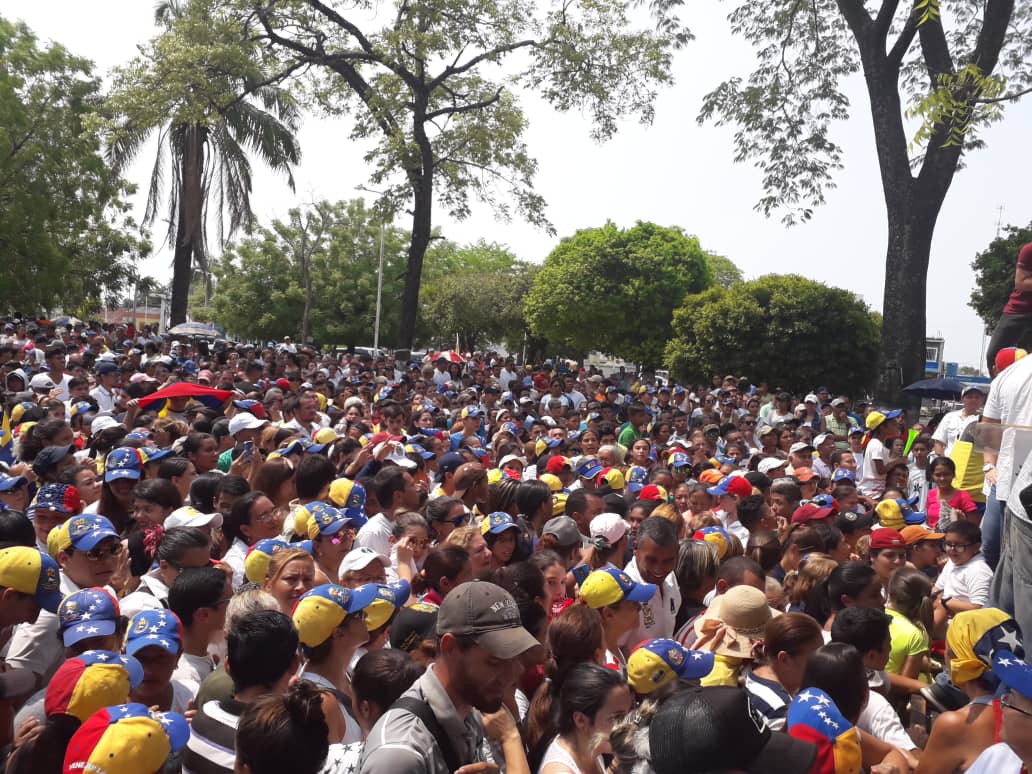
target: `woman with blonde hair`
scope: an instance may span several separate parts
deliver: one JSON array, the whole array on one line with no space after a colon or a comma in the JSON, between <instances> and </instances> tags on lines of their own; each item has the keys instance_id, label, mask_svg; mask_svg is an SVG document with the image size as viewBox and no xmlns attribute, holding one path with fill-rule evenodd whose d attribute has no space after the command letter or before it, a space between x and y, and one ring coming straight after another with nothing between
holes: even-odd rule
<instances>
[{"instance_id":1,"label":"woman with blonde hair","mask_svg":"<svg viewBox=\"0 0 1032 774\"><path fill-rule=\"evenodd\" d=\"M491 569L492 553L478 526L465 526L456 528L448 535L443 544L456 546L465 550L469 556L473 578L478 578Z\"/></svg>"},{"instance_id":2,"label":"woman with blonde hair","mask_svg":"<svg viewBox=\"0 0 1032 774\"><path fill-rule=\"evenodd\" d=\"M274 554L270 560L266 577L261 587L276 599L281 611L290 616L294 606L301 596L314 587L316 569L313 557L304 550L297 548L288 548Z\"/></svg>"},{"instance_id":3,"label":"woman with blonde hair","mask_svg":"<svg viewBox=\"0 0 1032 774\"><path fill-rule=\"evenodd\" d=\"M784 584L789 602L789 612L806 613L822 624L827 616L827 605L823 603L826 596L826 580L839 563L826 554L815 552L803 556L797 569L787 574Z\"/></svg>"}]
</instances>

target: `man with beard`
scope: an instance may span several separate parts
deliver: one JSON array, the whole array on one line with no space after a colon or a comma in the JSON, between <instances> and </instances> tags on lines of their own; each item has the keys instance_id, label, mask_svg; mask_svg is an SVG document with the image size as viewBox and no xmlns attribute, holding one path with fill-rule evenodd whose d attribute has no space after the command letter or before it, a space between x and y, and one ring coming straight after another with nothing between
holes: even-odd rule
<instances>
[{"instance_id":1,"label":"man with beard","mask_svg":"<svg viewBox=\"0 0 1032 774\"><path fill-rule=\"evenodd\" d=\"M367 737L360 774L449 774L484 770L484 729L481 713L493 713L502 708L503 699L510 695L522 670L520 655L541 644L521 625L518 608L512 596L500 587L485 581L473 581L460 585L446 596L437 615L437 660L377 722ZM505 755L522 753L522 747L501 739ZM511 724L513 737L518 740L515 724Z\"/></svg>"}]
</instances>

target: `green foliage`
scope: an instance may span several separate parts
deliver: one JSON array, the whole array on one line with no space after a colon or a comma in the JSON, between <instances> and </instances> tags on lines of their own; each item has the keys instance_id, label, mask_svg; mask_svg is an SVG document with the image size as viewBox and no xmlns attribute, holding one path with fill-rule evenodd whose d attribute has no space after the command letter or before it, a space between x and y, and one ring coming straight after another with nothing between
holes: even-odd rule
<instances>
[{"instance_id":1,"label":"green foliage","mask_svg":"<svg viewBox=\"0 0 1032 774\"><path fill-rule=\"evenodd\" d=\"M582 230L564 240L549 254L527 297L525 309L533 333L581 352L594 350L653 367L661 362L665 343L672 336L671 315L688 294L698 293L714 284L707 257L696 237L686 235L681 229L640 222L630 229L620 230L611 222L600 228Z\"/></svg>"},{"instance_id":2,"label":"green foliage","mask_svg":"<svg viewBox=\"0 0 1032 774\"><path fill-rule=\"evenodd\" d=\"M795 275L768 275L755 280L739 283L728 289L713 288L699 295L688 296L683 305L674 312L673 326L677 334L666 347L666 365L677 378L706 381L712 373L736 373L782 385L791 390L804 391L821 382L833 390L858 395L876 380L880 321L855 294Z\"/></svg>"},{"instance_id":3,"label":"green foliage","mask_svg":"<svg viewBox=\"0 0 1032 774\"><path fill-rule=\"evenodd\" d=\"M922 123L915 133L910 146L911 151L928 143L938 133L942 147L963 147L966 138L974 126L992 122L1002 115L1001 103L996 101L1004 93L1005 83L1002 77L984 74L976 64L970 64L956 73L940 73L935 77L936 88L907 111L908 118L922 118Z\"/></svg>"},{"instance_id":4,"label":"green foliage","mask_svg":"<svg viewBox=\"0 0 1032 774\"><path fill-rule=\"evenodd\" d=\"M710 253L706 253L706 259L715 285L723 288L727 288L743 280L743 275L740 269L727 257Z\"/></svg>"},{"instance_id":5,"label":"green foliage","mask_svg":"<svg viewBox=\"0 0 1032 774\"><path fill-rule=\"evenodd\" d=\"M305 297L301 263L302 237L299 225L300 210L292 210L286 220L277 220L241 241L215 267L218 284L213 299L213 319L236 336L260 339L279 339L286 333L300 333ZM380 232L380 216L360 199L332 204L322 201L308 208L325 221L325 238L311 255L313 291L311 315L312 338L319 344L371 345L373 336ZM404 232L391 226L385 229L385 251L381 342L391 345L397 334L406 244Z\"/></svg>"},{"instance_id":6,"label":"green foliage","mask_svg":"<svg viewBox=\"0 0 1032 774\"><path fill-rule=\"evenodd\" d=\"M524 300L540 267L519 261L505 246L480 241L463 249L447 243L429 252L420 308L420 319L424 342L440 349L453 345L455 334L459 335L462 350L471 351L490 343L504 343L511 352L521 347L527 328L524 312Z\"/></svg>"},{"instance_id":7,"label":"green foliage","mask_svg":"<svg viewBox=\"0 0 1032 774\"><path fill-rule=\"evenodd\" d=\"M99 99L99 81L92 75L90 63L55 43L41 49L33 33L22 23L13 24L0 17L0 296L6 305L26 311L56 308L98 310L102 294L122 293L135 276L134 262L151 249L138 235L124 199L133 189L103 162L98 134L88 126Z\"/></svg>"},{"instance_id":8,"label":"green foliage","mask_svg":"<svg viewBox=\"0 0 1032 774\"><path fill-rule=\"evenodd\" d=\"M983 321L988 332L994 328L1010 295L1014 288L1015 273L1018 253L1023 245L1032 242L1032 224L1026 227L1006 226L1003 235L994 239L985 250L977 255L971 265L975 273L975 283L969 301L969 305Z\"/></svg>"}]
</instances>

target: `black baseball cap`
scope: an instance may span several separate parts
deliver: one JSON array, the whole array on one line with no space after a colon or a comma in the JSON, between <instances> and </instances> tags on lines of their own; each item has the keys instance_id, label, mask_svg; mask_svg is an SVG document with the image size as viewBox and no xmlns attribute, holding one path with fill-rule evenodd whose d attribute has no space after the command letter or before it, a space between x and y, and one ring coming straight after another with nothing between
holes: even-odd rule
<instances>
[{"instance_id":1,"label":"black baseball cap","mask_svg":"<svg viewBox=\"0 0 1032 774\"><path fill-rule=\"evenodd\" d=\"M436 627L439 609L436 605L420 601L401 609L392 621L390 628L390 644L392 648L410 652L418 648L422 641L436 639Z\"/></svg>"},{"instance_id":2,"label":"black baseball cap","mask_svg":"<svg viewBox=\"0 0 1032 774\"><path fill-rule=\"evenodd\" d=\"M844 534L849 534L861 529L869 529L873 527L874 523L874 515L862 512L846 511L838 514L835 524L838 529Z\"/></svg>"},{"instance_id":3,"label":"black baseball cap","mask_svg":"<svg viewBox=\"0 0 1032 774\"><path fill-rule=\"evenodd\" d=\"M659 708L649 727L649 736L652 767L657 774L687 774L716 771L735 770L747 771L753 774L778 774L810 771L819 749L815 745L769 729L760 713L752 707L748 695L743 689L726 686L714 686L703 688L689 688L672 697Z\"/></svg>"},{"instance_id":4,"label":"black baseball cap","mask_svg":"<svg viewBox=\"0 0 1032 774\"><path fill-rule=\"evenodd\" d=\"M540 645L539 641L522 626L517 605L512 596L502 588L490 582L476 580L459 585L447 595L439 608L436 628L438 636L450 633L457 636L469 637L495 657L501 659L512 659Z\"/></svg>"}]
</instances>

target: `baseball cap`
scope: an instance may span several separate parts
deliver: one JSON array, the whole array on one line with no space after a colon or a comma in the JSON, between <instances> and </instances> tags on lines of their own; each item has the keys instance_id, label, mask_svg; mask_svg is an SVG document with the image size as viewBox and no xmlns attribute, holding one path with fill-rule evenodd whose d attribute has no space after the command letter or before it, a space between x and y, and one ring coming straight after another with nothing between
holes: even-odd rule
<instances>
[{"instance_id":1,"label":"baseball cap","mask_svg":"<svg viewBox=\"0 0 1032 774\"><path fill-rule=\"evenodd\" d=\"M902 534L894 529L886 528L877 528L871 533L870 544L870 549L880 549L904 547L906 543Z\"/></svg>"},{"instance_id":2,"label":"baseball cap","mask_svg":"<svg viewBox=\"0 0 1032 774\"><path fill-rule=\"evenodd\" d=\"M383 565L385 569L391 567L391 561L389 557L378 553L374 550L368 547L354 547L344 558L339 567L339 576L343 577L347 572L355 572L363 569L369 565L373 560L379 560Z\"/></svg>"},{"instance_id":3,"label":"baseball cap","mask_svg":"<svg viewBox=\"0 0 1032 774\"><path fill-rule=\"evenodd\" d=\"M618 468L610 467L605 467L599 473L595 482L600 491L604 492L607 486L610 492L622 493L625 486L625 480L623 474Z\"/></svg>"},{"instance_id":4,"label":"baseball cap","mask_svg":"<svg viewBox=\"0 0 1032 774\"><path fill-rule=\"evenodd\" d=\"M140 649L151 646L157 646L176 656L181 652L182 634L181 622L175 613L163 608L140 611L129 621L126 632L124 647L124 652L129 656L134 656Z\"/></svg>"},{"instance_id":5,"label":"baseball cap","mask_svg":"<svg viewBox=\"0 0 1032 774\"><path fill-rule=\"evenodd\" d=\"M840 531L847 535L859 529L870 529L874 524L874 516L870 514L851 511L845 511L839 513L836 520L836 525Z\"/></svg>"},{"instance_id":6,"label":"baseball cap","mask_svg":"<svg viewBox=\"0 0 1032 774\"><path fill-rule=\"evenodd\" d=\"M495 657L501 659L512 659L541 644L521 625L518 606L511 595L500 587L490 582L475 580L460 585L445 596L438 613L437 628L438 635L451 634L458 636L469 637Z\"/></svg>"},{"instance_id":7,"label":"baseball cap","mask_svg":"<svg viewBox=\"0 0 1032 774\"><path fill-rule=\"evenodd\" d=\"M724 559L727 555L731 547L731 540L727 532L723 527L714 525L697 529L693 535L693 540L705 542L713 546L717 553L718 559Z\"/></svg>"},{"instance_id":8,"label":"baseball cap","mask_svg":"<svg viewBox=\"0 0 1032 774\"><path fill-rule=\"evenodd\" d=\"M560 491L554 491L552 497L552 509L553 517L557 517L564 514L568 495L567 493Z\"/></svg>"},{"instance_id":9,"label":"baseball cap","mask_svg":"<svg viewBox=\"0 0 1032 774\"><path fill-rule=\"evenodd\" d=\"M117 364L109 361L100 361L95 368L96 375L100 376L119 372L120 370Z\"/></svg>"},{"instance_id":10,"label":"baseball cap","mask_svg":"<svg viewBox=\"0 0 1032 774\"><path fill-rule=\"evenodd\" d=\"M591 538L602 537L613 547L630 529L630 525L619 513L607 512L594 516L589 525L589 534Z\"/></svg>"},{"instance_id":11,"label":"baseball cap","mask_svg":"<svg viewBox=\"0 0 1032 774\"><path fill-rule=\"evenodd\" d=\"M861 749L858 731L840 712L832 699L822 690L812 687L800 693L793 699L788 709L786 729L790 737L816 746L816 759L810 771L816 774L835 774L839 772L853 772L861 770Z\"/></svg>"},{"instance_id":12,"label":"baseball cap","mask_svg":"<svg viewBox=\"0 0 1032 774\"><path fill-rule=\"evenodd\" d=\"M560 546L566 546L579 545L582 541L582 536L576 523L571 517L564 515L560 515L546 521L542 530L542 535L549 534L556 538Z\"/></svg>"},{"instance_id":13,"label":"baseball cap","mask_svg":"<svg viewBox=\"0 0 1032 774\"><path fill-rule=\"evenodd\" d=\"M106 458L104 478L106 483L123 478L138 479L142 477L142 460L138 450L130 447L120 447L111 451Z\"/></svg>"},{"instance_id":14,"label":"baseball cap","mask_svg":"<svg viewBox=\"0 0 1032 774\"><path fill-rule=\"evenodd\" d=\"M63 774L79 774L84 771L93 774L137 774L161 770L169 756L182 750L190 739L190 726L181 714L169 712L152 714L145 705L136 703L105 707L91 715L71 737L64 760Z\"/></svg>"},{"instance_id":15,"label":"baseball cap","mask_svg":"<svg viewBox=\"0 0 1032 774\"><path fill-rule=\"evenodd\" d=\"M301 643L310 649L324 643L344 621L347 616L365 609L377 596L377 584L367 584L356 589L349 589L336 584L323 584L308 591L297 601L292 612L292 618Z\"/></svg>"},{"instance_id":16,"label":"baseball cap","mask_svg":"<svg viewBox=\"0 0 1032 774\"><path fill-rule=\"evenodd\" d=\"M139 662L134 658L110 651L98 650L89 650L62 663L49 681L45 692L44 709L47 716L66 714L84 720L102 707L122 703L128 699L130 691L138 686L143 678L143 669Z\"/></svg>"},{"instance_id":17,"label":"baseball cap","mask_svg":"<svg viewBox=\"0 0 1032 774\"><path fill-rule=\"evenodd\" d=\"M831 479L833 483L844 480L847 480L855 482L856 478L854 472L845 468L838 468L833 471Z\"/></svg>"},{"instance_id":18,"label":"baseball cap","mask_svg":"<svg viewBox=\"0 0 1032 774\"><path fill-rule=\"evenodd\" d=\"M79 551L89 551L96 547L100 542L109 538L119 539L119 534L109 520L102 516L91 514L82 514L68 520L53 529L48 537L48 547L52 547L55 553L72 549Z\"/></svg>"},{"instance_id":19,"label":"baseball cap","mask_svg":"<svg viewBox=\"0 0 1032 774\"><path fill-rule=\"evenodd\" d=\"M757 774L782 774L786 772L810 772L817 750L815 746L770 729L759 711L752 707L748 692L729 686L714 686L705 688L688 688L663 702L650 723L648 731L652 767L657 774L681 774L685 772L739 770Z\"/></svg>"},{"instance_id":20,"label":"baseball cap","mask_svg":"<svg viewBox=\"0 0 1032 774\"><path fill-rule=\"evenodd\" d=\"M116 633L120 612L117 600L102 588L86 588L68 595L61 602L57 612L59 630L65 647L69 647L85 639L110 635Z\"/></svg>"},{"instance_id":21,"label":"baseball cap","mask_svg":"<svg viewBox=\"0 0 1032 774\"><path fill-rule=\"evenodd\" d=\"M691 459L685 452L675 452L670 455L667 461L668 466L675 469L687 467L691 466Z\"/></svg>"},{"instance_id":22,"label":"baseball cap","mask_svg":"<svg viewBox=\"0 0 1032 774\"><path fill-rule=\"evenodd\" d=\"M813 446L817 447L823 444L824 442L833 438L832 433L825 432L817 435L813 440Z\"/></svg>"},{"instance_id":23,"label":"baseball cap","mask_svg":"<svg viewBox=\"0 0 1032 774\"><path fill-rule=\"evenodd\" d=\"M643 604L651 600L655 593L657 587L653 584L635 582L625 571L612 567L605 567L590 573L580 586L578 595L590 608L597 609L615 604L625 599Z\"/></svg>"},{"instance_id":24,"label":"baseball cap","mask_svg":"<svg viewBox=\"0 0 1032 774\"><path fill-rule=\"evenodd\" d=\"M406 579L399 579L386 584L364 584L374 587L375 595L373 599L366 608L366 627L369 632L373 632L387 624L395 613L405 605L411 595L411 585ZM363 586L358 589L366 588Z\"/></svg>"},{"instance_id":25,"label":"baseball cap","mask_svg":"<svg viewBox=\"0 0 1032 774\"><path fill-rule=\"evenodd\" d=\"M810 444L802 441L798 441L790 446L789 453L797 453L804 452L808 451L812 453L814 451L814 447Z\"/></svg>"},{"instance_id":26,"label":"baseball cap","mask_svg":"<svg viewBox=\"0 0 1032 774\"><path fill-rule=\"evenodd\" d=\"M718 469L712 467L700 472L698 479L699 483L715 486L723 480L724 474Z\"/></svg>"},{"instance_id":27,"label":"baseball cap","mask_svg":"<svg viewBox=\"0 0 1032 774\"><path fill-rule=\"evenodd\" d=\"M436 456L433 452L429 451L419 444L404 444L404 450L406 454L415 454L426 460L434 459ZM509 459L521 459L513 455L509 455Z\"/></svg>"},{"instance_id":28,"label":"baseball cap","mask_svg":"<svg viewBox=\"0 0 1032 774\"><path fill-rule=\"evenodd\" d=\"M55 389L57 385L53 381L47 373L39 373L30 378L29 385L28 384L30 390L45 391L49 391Z\"/></svg>"},{"instance_id":29,"label":"baseball cap","mask_svg":"<svg viewBox=\"0 0 1032 774\"><path fill-rule=\"evenodd\" d=\"M932 531L925 526L917 525L907 525L899 532L903 538L906 545L910 546L925 540L935 541L944 539L945 534Z\"/></svg>"},{"instance_id":30,"label":"baseball cap","mask_svg":"<svg viewBox=\"0 0 1032 774\"><path fill-rule=\"evenodd\" d=\"M464 463L462 456L455 452L448 452L441 457L438 461L438 471L436 479L437 483L442 483L447 473L455 473Z\"/></svg>"},{"instance_id":31,"label":"baseball cap","mask_svg":"<svg viewBox=\"0 0 1032 774\"><path fill-rule=\"evenodd\" d=\"M757 471L749 471L744 474L744 478L751 484L754 489L764 490L770 488L772 484L771 479L764 474Z\"/></svg>"},{"instance_id":32,"label":"baseball cap","mask_svg":"<svg viewBox=\"0 0 1032 774\"><path fill-rule=\"evenodd\" d=\"M47 510L69 515L75 515L81 512L83 507L80 494L77 488L69 484L51 483L43 486L38 492L36 497L28 509L30 517L38 510Z\"/></svg>"},{"instance_id":33,"label":"baseball cap","mask_svg":"<svg viewBox=\"0 0 1032 774\"><path fill-rule=\"evenodd\" d=\"M223 522L223 517L221 513L217 512L206 514L191 506L183 506L175 510L165 519L164 526L166 530L178 527L191 527L200 528L209 526L220 528Z\"/></svg>"},{"instance_id":34,"label":"baseball cap","mask_svg":"<svg viewBox=\"0 0 1032 774\"><path fill-rule=\"evenodd\" d=\"M895 419L902 414L902 410L891 410L893 411L881 412L873 409L867 416L865 422L867 429L872 431L881 425L886 421Z\"/></svg>"},{"instance_id":35,"label":"baseball cap","mask_svg":"<svg viewBox=\"0 0 1032 774\"><path fill-rule=\"evenodd\" d=\"M403 445L395 441L386 441L379 444L374 447L374 455L379 455L382 451L385 445L389 445L389 451L382 461L392 463L409 470L413 470L417 467L417 463L407 457L405 450Z\"/></svg>"},{"instance_id":36,"label":"baseball cap","mask_svg":"<svg viewBox=\"0 0 1032 774\"><path fill-rule=\"evenodd\" d=\"M1006 347L999 350L996 355L994 360L995 370L997 375L1011 365L1027 356L1028 352L1024 349L1017 347Z\"/></svg>"},{"instance_id":37,"label":"baseball cap","mask_svg":"<svg viewBox=\"0 0 1032 774\"><path fill-rule=\"evenodd\" d=\"M720 496L725 495L732 495L740 497L749 497L752 493L752 485L746 480L744 476L730 475L723 478L719 484L713 487L708 488L707 491L710 495Z\"/></svg>"},{"instance_id":38,"label":"baseball cap","mask_svg":"<svg viewBox=\"0 0 1032 774\"><path fill-rule=\"evenodd\" d=\"M654 485L647 485L641 489L638 495L638 499L646 501L658 501L667 502L667 493L665 488Z\"/></svg>"},{"instance_id":39,"label":"baseball cap","mask_svg":"<svg viewBox=\"0 0 1032 774\"><path fill-rule=\"evenodd\" d=\"M561 443L560 439L548 438L539 438L535 445L535 454L540 457L549 449L558 447ZM543 419L551 419L550 417L546 417Z\"/></svg>"},{"instance_id":40,"label":"baseball cap","mask_svg":"<svg viewBox=\"0 0 1032 774\"><path fill-rule=\"evenodd\" d=\"M101 414L97 414L90 424L90 430L91 434L96 435L107 429L118 426L121 424L113 417Z\"/></svg>"},{"instance_id":41,"label":"baseball cap","mask_svg":"<svg viewBox=\"0 0 1032 774\"><path fill-rule=\"evenodd\" d=\"M268 424L268 420L261 419L245 411L243 411L234 415L229 422L229 435L234 436L243 431L260 429Z\"/></svg>"},{"instance_id":42,"label":"baseball cap","mask_svg":"<svg viewBox=\"0 0 1032 774\"><path fill-rule=\"evenodd\" d=\"M800 483L806 483L814 480L818 478L816 473L811 467L799 467L793 469L793 477Z\"/></svg>"},{"instance_id":43,"label":"baseball cap","mask_svg":"<svg viewBox=\"0 0 1032 774\"><path fill-rule=\"evenodd\" d=\"M791 519L791 523L796 524L812 521L819 521L828 518L836 513L836 508L830 507L822 507L815 503L809 502L799 506L794 512Z\"/></svg>"},{"instance_id":44,"label":"baseball cap","mask_svg":"<svg viewBox=\"0 0 1032 774\"><path fill-rule=\"evenodd\" d=\"M911 510L909 503L905 500L898 498L880 501L877 505L875 509L879 522L882 527L890 528L894 530L900 530L904 527L906 523L904 515Z\"/></svg>"},{"instance_id":45,"label":"baseball cap","mask_svg":"<svg viewBox=\"0 0 1032 774\"><path fill-rule=\"evenodd\" d=\"M545 467L545 472L557 475L567 470L571 469L571 463L568 457L560 455L550 457ZM522 459L509 454L510 458ZM499 466L504 465L502 461Z\"/></svg>"},{"instance_id":46,"label":"baseball cap","mask_svg":"<svg viewBox=\"0 0 1032 774\"><path fill-rule=\"evenodd\" d=\"M758 464L757 469L759 472L769 476L773 471L788 465L788 461L773 457L763 458Z\"/></svg>"},{"instance_id":47,"label":"baseball cap","mask_svg":"<svg viewBox=\"0 0 1032 774\"><path fill-rule=\"evenodd\" d=\"M453 481L454 485L454 496L460 497L464 494L466 490L473 486L480 480L486 477L486 470L481 464L474 462L462 464L456 469Z\"/></svg>"},{"instance_id":48,"label":"baseball cap","mask_svg":"<svg viewBox=\"0 0 1032 774\"><path fill-rule=\"evenodd\" d=\"M11 546L0 551L0 586L32 596L37 606L52 613L56 613L61 600L59 567L53 558L33 547Z\"/></svg>"},{"instance_id":49,"label":"baseball cap","mask_svg":"<svg viewBox=\"0 0 1032 774\"><path fill-rule=\"evenodd\" d=\"M586 457L580 461L575 470L577 477L590 480L592 479L602 471L603 467L596 457Z\"/></svg>"},{"instance_id":50,"label":"baseball cap","mask_svg":"<svg viewBox=\"0 0 1032 774\"><path fill-rule=\"evenodd\" d=\"M70 454L74 454L75 450L75 445L69 445L67 446L50 446L46 447L39 452L33 461L32 466L33 471L40 477L55 468L57 464Z\"/></svg>"},{"instance_id":51,"label":"baseball cap","mask_svg":"<svg viewBox=\"0 0 1032 774\"><path fill-rule=\"evenodd\" d=\"M507 530L520 530L519 526L510 514L503 512L494 512L489 514L480 521L480 530L483 535L491 534L498 535Z\"/></svg>"},{"instance_id":52,"label":"baseball cap","mask_svg":"<svg viewBox=\"0 0 1032 774\"><path fill-rule=\"evenodd\" d=\"M409 652L415 649L424 640L436 640L436 626L439 608L435 605L421 601L414 603L398 612L391 624L389 639L391 647Z\"/></svg>"},{"instance_id":53,"label":"baseball cap","mask_svg":"<svg viewBox=\"0 0 1032 774\"><path fill-rule=\"evenodd\" d=\"M336 534L350 525L354 526L354 520L346 516L338 509L323 502L313 502L305 506L311 516L307 522L307 537L314 540L319 537L328 537Z\"/></svg>"},{"instance_id":54,"label":"baseball cap","mask_svg":"<svg viewBox=\"0 0 1032 774\"><path fill-rule=\"evenodd\" d=\"M625 479L626 488L631 492L636 494L647 484L648 478L648 470L640 466L633 466L628 469Z\"/></svg>"},{"instance_id":55,"label":"baseball cap","mask_svg":"<svg viewBox=\"0 0 1032 774\"><path fill-rule=\"evenodd\" d=\"M364 519L364 511L366 500L366 491L362 484L347 478L339 478L332 482L329 491L329 498L334 505L342 509L347 516L354 519Z\"/></svg>"},{"instance_id":56,"label":"baseball cap","mask_svg":"<svg viewBox=\"0 0 1032 774\"><path fill-rule=\"evenodd\" d=\"M647 695L677 678L698 680L706 676L712 671L715 661L714 653L690 650L674 640L665 638L655 638L640 643L629 656L627 662L627 674L628 682L637 694Z\"/></svg>"},{"instance_id":57,"label":"baseball cap","mask_svg":"<svg viewBox=\"0 0 1032 774\"><path fill-rule=\"evenodd\" d=\"M993 652L993 672L1000 681L1008 688L1020 694L1026 698L1032 699L1032 668L1023 660L1010 651L1001 649Z\"/></svg>"},{"instance_id":58,"label":"baseball cap","mask_svg":"<svg viewBox=\"0 0 1032 774\"><path fill-rule=\"evenodd\" d=\"M467 406L461 410L460 415L462 419L473 418L479 418L484 414L478 407L472 406Z\"/></svg>"},{"instance_id":59,"label":"baseball cap","mask_svg":"<svg viewBox=\"0 0 1032 774\"><path fill-rule=\"evenodd\" d=\"M266 538L258 541L248 549L244 562L245 576L253 583L260 584L266 580L268 573L268 566L274 555L291 547L286 541L276 538Z\"/></svg>"}]
</instances>

